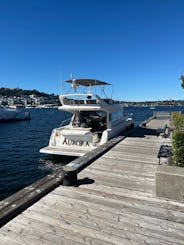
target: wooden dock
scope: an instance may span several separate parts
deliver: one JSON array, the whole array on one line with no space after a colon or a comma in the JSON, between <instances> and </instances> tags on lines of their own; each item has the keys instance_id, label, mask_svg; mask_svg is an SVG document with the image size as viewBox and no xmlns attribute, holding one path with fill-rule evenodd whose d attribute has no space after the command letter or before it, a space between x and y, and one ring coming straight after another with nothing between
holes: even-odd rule
<instances>
[{"instance_id":1,"label":"wooden dock","mask_svg":"<svg viewBox=\"0 0 184 245\"><path fill-rule=\"evenodd\" d=\"M162 144L170 144L170 139L161 137L156 135L156 130L169 121L166 117L159 117L150 121L145 127L140 127L127 137L78 174L79 183L79 187L72 187L60 186L48 194L5 225L0 230L0 244L24 244L71 245L84 244L105 245L116 244L120 245L139 244L179 244L184 245L184 204L173 201L161 199L155 197L155 173L159 162L157 156L159 149Z\"/></svg>"}]
</instances>

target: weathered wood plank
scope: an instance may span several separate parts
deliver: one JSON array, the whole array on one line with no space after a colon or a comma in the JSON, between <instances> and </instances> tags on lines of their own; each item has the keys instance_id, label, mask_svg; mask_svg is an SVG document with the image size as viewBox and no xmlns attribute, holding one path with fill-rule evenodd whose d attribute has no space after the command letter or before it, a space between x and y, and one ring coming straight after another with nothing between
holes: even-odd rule
<instances>
[{"instance_id":1,"label":"weathered wood plank","mask_svg":"<svg viewBox=\"0 0 184 245\"><path fill-rule=\"evenodd\" d=\"M49 245L56 244L73 244L71 245L78 244L85 244L79 242L68 239L67 238L66 233L67 235L67 231L64 232L61 228L59 230L52 225L44 225L44 222L39 222L39 223L34 220L34 225L30 226L31 224L31 218L30 218L26 220L28 222L24 222L21 224L20 222L16 222L16 233L15 231L15 227L12 227L12 229L8 227L8 238L6 235L7 231L6 230L6 226L2 228L2 230L0 236L0 240L3 235L3 240L11 241L13 242L11 243L4 243L7 244L14 244L14 241L16 241L20 244L49 244ZM59 234L55 234L57 229L58 233ZM24 216L21 220L21 221L24 220Z\"/></svg>"},{"instance_id":2,"label":"weathered wood plank","mask_svg":"<svg viewBox=\"0 0 184 245\"><path fill-rule=\"evenodd\" d=\"M16 226L17 228L16 232L20 234L26 239L27 237L31 240L32 238L32 243L27 243L30 244L34 244L38 241L38 245L40 240L40 244L48 244L46 243L53 244L106 244L102 241L97 239L92 239L85 234L81 234L81 233L75 231L71 231L71 230L61 226L60 225L56 226L56 222L52 222L55 220L47 220L47 216L49 215L49 218L53 213L50 212L50 209L48 209L43 218L39 220L39 215L34 216L34 212L29 215L29 211L22 215L21 214L21 219L15 219ZM7 226L10 234L11 235L13 240L14 236L14 231L10 226L9 228L8 223L6 226L2 228L2 232L6 232Z\"/></svg>"},{"instance_id":3,"label":"weathered wood plank","mask_svg":"<svg viewBox=\"0 0 184 245\"><path fill-rule=\"evenodd\" d=\"M143 145L141 146L134 145L133 147L133 145L131 146L123 144L116 146L115 149L116 151L120 150L123 153L124 152L137 153L146 154L147 156L148 152L150 156L151 155L156 156L154 155L158 152L159 146L157 147L147 147L145 143L144 147Z\"/></svg>"},{"instance_id":4,"label":"weathered wood plank","mask_svg":"<svg viewBox=\"0 0 184 245\"><path fill-rule=\"evenodd\" d=\"M51 191L62 183L62 173L60 170L56 170L56 171L40 180L39 180L32 185L29 186L0 202L0 227L16 216L31 205L37 201L42 197Z\"/></svg>"},{"instance_id":5,"label":"weathered wood plank","mask_svg":"<svg viewBox=\"0 0 184 245\"><path fill-rule=\"evenodd\" d=\"M139 178L154 179L154 174L147 170L147 172L145 171L144 173L144 168L138 168L134 166L132 170L132 166L128 166L128 164L120 163L122 164L121 169L118 165L114 164L112 165L114 166L109 167L109 170L108 170L101 165L95 166L91 166L90 169L91 170L103 171L104 173L109 172L113 173L114 174L121 174L123 176L137 177Z\"/></svg>"},{"instance_id":6,"label":"weathered wood plank","mask_svg":"<svg viewBox=\"0 0 184 245\"><path fill-rule=\"evenodd\" d=\"M41 209L34 207L33 208L30 214L31 216L33 213L33 209L35 213L36 212L42 213L43 212L44 217L49 215L49 217L53 215L55 216L53 217L59 216L60 218L61 214L61 209L62 207L62 217L64 217L68 219L68 217L65 217L65 213L69 212L68 213L70 217L71 215L71 219L76 220L77 220L82 217L85 219L87 219L86 215L90 216L88 218L91 222L95 223L95 222L99 223L95 220L93 222L93 218L92 216L94 215L99 217L99 219L106 219L111 221L109 222L115 226L120 226L120 225L119 221L121 217L122 219L123 224L121 224L124 228L129 229L125 226L127 225L131 231L131 229L134 229L130 221L134 221L134 215L132 215L131 219L127 220L126 214L125 213L125 217L123 216L124 214L120 211L118 214L116 211L114 221L110 220L113 218L108 213L113 211L111 209L109 212L105 212L102 216L103 209L99 210L96 210L96 214L94 208L90 213L88 206L86 207L82 204L81 207L76 207L75 209L76 204L75 202L71 208L67 205L66 204L64 200L63 202L61 197L57 205L61 206L60 207L60 208L56 208L56 206L53 207L55 207L54 212L50 213L50 209L48 209L48 203L46 203L45 208L44 208L43 204ZM140 224L141 228L141 230L142 231L144 236L145 232L142 225L146 226L144 228L149 230L150 228L151 227L152 231L149 231L151 234L157 232L159 235L159 239L161 239L162 233L163 231L163 237L164 237L164 229L162 232L162 226L161 228L158 224L158 220L157 220L154 225L154 230L152 226L150 226L147 221L143 224ZM171 238L169 238L170 241L174 242L174 238L172 238L172 230L171 226L169 230L170 232ZM181 236L181 239L183 239L182 233L177 232L176 234L177 236ZM55 199L53 198L49 201L51 201L51 205L54 205ZM137 224L135 219L135 229L137 229L138 224ZM82 211L86 208L87 208L87 211L83 213ZM124 224L123 218L124 217L126 222ZM79 214L78 209L82 210ZM37 214L35 214L35 218L37 218ZM68 221L66 222L73 222L72 220ZM129 225L129 221L130 223L130 228ZM164 239L168 240L166 239L168 238L163 238ZM128 222L128 226L126 223Z\"/></svg>"},{"instance_id":7,"label":"weathered wood plank","mask_svg":"<svg viewBox=\"0 0 184 245\"><path fill-rule=\"evenodd\" d=\"M94 179L99 178L103 180L106 179L110 181L108 182L113 182L115 179L116 181L118 180L123 183L123 179L125 179L125 181L127 181L131 183L136 183L134 182L141 184L141 183L144 185L149 184L147 185L152 184L154 185L155 181L154 178L148 178L144 176L143 177L139 175L134 176L131 172L125 173L121 168L122 172L118 171L120 172L116 171L114 172L110 170L109 171L105 171L103 168L102 170L98 169L90 168L90 169L85 171L86 174L90 177L90 176L96 178Z\"/></svg>"},{"instance_id":8,"label":"weathered wood plank","mask_svg":"<svg viewBox=\"0 0 184 245\"><path fill-rule=\"evenodd\" d=\"M100 225L89 221L84 222L86 221L79 219L72 219L72 215L70 213L68 216L61 213L58 213L59 216L57 218L57 213L56 211L55 213L53 209L54 216L49 211L45 213L44 214L44 210L41 210L41 212L32 211L30 216L36 220L43 222L49 225L52 224L57 227L67 230L68 230L72 229L76 234L82 234L88 237L91 237L92 239L101 240L108 243L109 242L117 244L121 244L123 241L123 244L131 244L129 240L125 237L125 239L124 239L115 234L111 234L106 231L102 231ZM20 218L19 221L20 223Z\"/></svg>"},{"instance_id":9,"label":"weathered wood plank","mask_svg":"<svg viewBox=\"0 0 184 245\"><path fill-rule=\"evenodd\" d=\"M91 179L95 182L98 182L98 184L102 184L108 186L123 188L126 188L130 190L135 190L152 193L154 192L153 187L154 189L154 183L150 183L149 181L141 182L137 180L136 182L132 182L129 177L125 178L120 178L116 177L115 179L108 179L110 178L104 175L100 176L93 175L91 172L90 175L87 175L85 176Z\"/></svg>"},{"instance_id":10,"label":"weathered wood plank","mask_svg":"<svg viewBox=\"0 0 184 245\"><path fill-rule=\"evenodd\" d=\"M133 198L127 198L122 196L106 193L100 193L93 190L86 190L78 188L75 191L75 192L70 189L62 189L62 197L67 197L86 202L90 203L92 202L103 206L114 207L118 209L122 208L130 211L131 212L138 213L143 215L155 217L156 218L168 220L179 223L184 224L184 210L180 208L180 211L176 210L169 210L169 214L166 208L166 206L162 208L162 205L158 205L154 202L146 200L146 201ZM60 191L57 189L52 193L60 196ZM59 198L61 197L56 197Z\"/></svg>"},{"instance_id":11,"label":"weathered wood plank","mask_svg":"<svg viewBox=\"0 0 184 245\"><path fill-rule=\"evenodd\" d=\"M54 207L54 210L58 210L59 212L64 211L64 213L68 213L72 215L76 214L77 215L79 216L88 214L97 216L102 217L106 219L112 219L117 220L119 216L119 214L134 218L134 217L140 222L145 222L145 226L147 223L147 226L153 225L157 227L164 230L165 228L166 227L172 230L173 229L177 229L178 231L179 232L183 234L183 224L177 223L175 224L174 222L167 220L162 220L162 219L144 215L142 215L138 213L127 212L127 210L123 208L118 210L115 206L110 207L108 206L102 205L98 203L92 203L79 199L81 198L77 199L74 197L63 197L63 195L59 195L51 196L49 194L49 198L40 200L40 204L38 205L35 204L32 208L30 215L31 215L32 210L36 210L37 211L41 210L45 208ZM80 210L80 213L77 211ZM159 202L158 205L160 204Z\"/></svg>"},{"instance_id":12,"label":"weathered wood plank","mask_svg":"<svg viewBox=\"0 0 184 245\"><path fill-rule=\"evenodd\" d=\"M133 164L138 166L138 165L142 163L146 168L146 165L149 165L148 167L153 167L151 166L150 165L157 165L158 163L158 159L159 158L155 157L146 156L142 154L137 155L133 153L128 153L116 151L114 150L111 154L107 154L103 157L97 161L100 165L101 163L106 161L107 166L111 166L111 164L115 163L119 163L120 167L121 166L121 162L124 163L128 162L129 164Z\"/></svg>"},{"instance_id":13,"label":"weathered wood plank","mask_svg":"<svg viewBox=\"0 0 184 245\"><path fill-rule=\"evenodd\" d=\"M51 214L50 209L46 210L43 210L43 206L42 209L36 210L34 208L34 213L32 209L31 216L32 218L40 220L41 222L45 222L49 224L52 223L57 224L55 223L59 222L59 225L63 226L64 225L60 223L64 220L64 223L68 224L77 222L83 222L79 224L77 223L77 229L79 229L79 225L81 226L80 229L83 229L84 226L90 226L91 228L91 221L94 225L94 229L90 231L92 232L92 236L94 231L96 235L96 229L102 225L106 227L108 227L109 225L108 221L103 221L102 217L100 215L99 218L101 220L96 220L96 218L91 217L93 213L89 214L88 220L85 215L84 220L81 221L80 218L83 216L77 212L76 211L76 216L74 215L73 217L73 212L68 212L68 215L62 214L57 210L56 209ZM143 242L154 241L156 242L152 244L157 244L158 240L154 238L149 237L145 237L145 231L141 227L139 232L137 231L136 235L133 235L135 232L136 227L132 230L131 226L128 231L126 225L125 227L126 223L125 221L122 225L124 231L124 228L126 232L123 236L126 234L127 239L132 239L131 242L135 239L138 239L139 237L145 241ZM113 232L115 232L116 236L122 236L121 233L121 229L117 227L121 224L119 222L115 222L115 223L110 220L110 225L109 229L112 230L113 228L117 229ZM54 219L54 222L52 218L54 214L54 218L55 217L59 216L59 218ZM161 237L165 240L167 240L160 235L157 238L161 239ZM19 219L18 223L23 221ZM174 245L174 240L172 237L172 241ZM24 214L24 218L25 216L27 212L25 212ZM66 213L68 209L67 210L67 206L65 212ZM141 235L138 233L142 231ZM103 222L108 222L104 224ZM114 244L120 244L118 243L120 242L116 243ZM99 225L97 227L96 223L97 224ZM59 219L58 221L56 220ZM90 220L89 222L87 221ZM120 233L117 232L119 231ZM122 243L125 244L127 243Z\"/></svg>"},{"instance_id":14,"label":"weathered wood plank","mask_svg":"<svg viewBox=\"0 0 184 245\"><path fill-rule=\"evenodd\" d=\"M114 150L114 151L110 153L105 155L105 157L116 159L125 159L129 160L128 159L132 161L144 161L142 162L146 161L148 165L149 164L158 164L158 159L153 156L152 157L148 154L149 155L146 155L139 153L136 154L132 153L123 152L123 153L119 151Z\"/></svg>"},{"instance_id":15,"label":"weathered wood plank","mask_svg":"<svg viewBox=\"0 0 184 245\"><path fill-rule=\"evenodd\" d=\"M136 162L140 162L144 163L144 162L148 164L156 164L158 163L158 159L153 156L141 154L136 154L132 152L132 153L117 151L119 150L114 149L113 151L104 155L100 160L108 159L108 158L112 159L116 161L117 160L129 160L133 162L136 161ZM106 164L110 164L111 162L111 160L107 160L110 161Z\"/></svg>"},{"instance_id":16,"label":"weathered wood plank","mask_svg":"<svg viewBox=\"0 0 184 245\"><path fill-rule=\"evenodd\" d=\"M128 223L122 219L121 222L119 220L115 221L108 219L103 219L102 217L98 217L93 215L82 215L78 213L77 215L61 213L56 211L54 213L54 219L52 214L47 210L36 211L32 212L32 216L36 218L41 220L46 219L48 223L52 222L56 223L58 222L60 226L64 227L68 226L72 227L79 232L83 233L85 231L92 237L96 238L94 237L98 234L102 240L112 242L116 244L128 244L128 241L134 244L134 243L138 242L143 244L149 242L153 244L158 244L158 242L162 243L163 240L165 244L176 244L176 242L181 242L184 238L183 234L178 234L176 239L172 234L169 238L169 231L166 237L165 234L158 230L157 231L156 235L154 231L146 227L143 227L139 225L133 226ZM103 229L105 226L105 232ZM109 233L111 235L109 238ZM108 240L106 239L108 235Z\"/></svg>"},{"instance_id":17,"label":"weathered wood plank","mask_svg":"<svg viewBox=\"0 0 184 245\"><path fill-rule=\"evenodd\" d=\"M119 196L126 197L131 199L132 198L145 201L146 202L153 202L156 207L158 206L163 208L175 211L179 211L184 213L184 205L183 203L179 203L175 201L160 199L159 199L153 195L148 193L137 191L129 190L121 187L121 188L114 187L102 185L95 184L93 185L82 185L81 184L80 189L84 189L96 191L106 193L112 194L112 193Z\"/></svg>"}]
</instances>

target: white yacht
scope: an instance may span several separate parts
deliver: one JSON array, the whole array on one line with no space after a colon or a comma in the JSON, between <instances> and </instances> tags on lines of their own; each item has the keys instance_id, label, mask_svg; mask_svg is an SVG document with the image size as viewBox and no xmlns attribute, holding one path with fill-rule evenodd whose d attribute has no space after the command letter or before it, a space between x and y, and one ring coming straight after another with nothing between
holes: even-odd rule
<instances>
[{"instance_id":1,"label":"white yacht","mask_svg":"<svg viewBox=\"0 0 184 245\"><path fill-rule=\"evenodd\" d=\"M111 99L103 99L99 96L92 92L95 86L101 86L110 85L108 83L93 79L74 79L66 81L66 82L71 84L75 92L70 94L64 94L59 96L59 97L61 103L60 110L71 112L73 116L72 116L67 125L62 126L54 129L50 137L49 145L39 150L42 153L61 155L81 156L92 150L100 145L105 143L112 138L118 136L123 131L134 126L132 115L127 117L124 113L122 105L118 102ZM87 91L80 93L77 92L79 86L87 89Z\"/></svg>"}]
</instances>

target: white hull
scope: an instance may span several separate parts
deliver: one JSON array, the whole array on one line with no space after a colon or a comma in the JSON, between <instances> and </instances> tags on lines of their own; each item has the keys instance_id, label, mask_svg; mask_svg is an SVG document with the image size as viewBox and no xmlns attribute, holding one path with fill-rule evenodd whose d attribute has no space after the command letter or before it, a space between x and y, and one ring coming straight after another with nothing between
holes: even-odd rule
<instances>
[{"instance_id":1,"label":"white hull","mask_svg":"<svg viewBox=\"0 0 184 245\"><path fill-rule=\"evenodd\" d=\"M4 108L0 108L0 120L8 120L17 118L18 114L18 111L14 109L10 109L6 108L8 109Z\"/></svg>"},{"instance_id":2,"label":"white hull","mask_svg":"<svg viewBox=\"0 0 184 245\"><path fill-rule=\"evenodd\" d=\"M26 113L20 111L16 109L8 108L0 108L0 122L12 121L25 120L29 119L29 113L26 112Z\"/></svg>"},{"instance_id":3,"label":"white hull","mask_svg":"<svg viewBox=\"0 0 184 245\"><path fill-rule=\"evenodd\" d=\"M72 147L68 148L69 147L56 147L49 146L45 147L41 149L40 148L40 153L44 153L48 154L59 155L74 156L79 157L84 155L88 152L94 149L95 148L91 148L84 150L85 149L80 149Z\"/></svg>"}]
</instances>

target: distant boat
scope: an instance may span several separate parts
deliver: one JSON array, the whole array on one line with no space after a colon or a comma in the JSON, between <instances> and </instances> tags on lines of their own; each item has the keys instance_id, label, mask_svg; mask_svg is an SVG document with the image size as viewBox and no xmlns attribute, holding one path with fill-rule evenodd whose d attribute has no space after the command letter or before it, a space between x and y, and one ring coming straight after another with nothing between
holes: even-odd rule
<instances>
[{"instance_id":1,"label":"distant boat","mask_svg":"<svg viewBox=\"0 0 184 245\"><path fill-rule=\"evenodd\" d=\"M21 104L17 104L15 105L9 105L8 109L9 108L14 109L18 109L18 108L22 109L26 107L25 106Z\"/></svg>"},{"instance_id":2,"label":"distant boat","mask_svg":"<svg viewBox=\"0 0 184 245\"><path fill-rule=\"evenodd\" d=\"M7 108L3 107L1 108L0 109L0 122L4 122L17 121L28 120L30 119L30 115L29 112L23 112L23 111L11 108Z\"/></svg>"},{"instance_id":3,"label":"distant boat","mask_svg":"<svg viewBox=\"0 0 184 245\"><path fill-rule=\"evenodd\" d=\"M151 106L150 109L153 110L156 108L153 106Z\"/></svg>"},{"instance_id":4,"label":"distant boat","mask_svg":"<svg viewBox=\"0 0 184 245\"><path fill-rule=\"evenodd\" d=\"M92 93L92 87L96 86L100 86L110 85L108 83L93 79L74 79L74 80L65 81L70 83L74 89L75 93L69 94L60 95L59 98L62 105L59 109L70 112L73 114L72 118L63 126L53 129L52 133L50 137L49 145L39 150L42 153L46 153L51 154L62 155L81 156L92 150L97 147L105 143L112 138L118 136L123 131L134 126L134 124L132 116L125 116L122 105L117 101L112 100L107 98L103 99L96 94ZM79 86L87 87L87 92L77 93L76 91Z\"/></svg>"}]
</instances>

